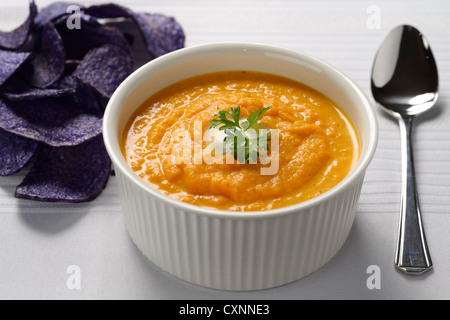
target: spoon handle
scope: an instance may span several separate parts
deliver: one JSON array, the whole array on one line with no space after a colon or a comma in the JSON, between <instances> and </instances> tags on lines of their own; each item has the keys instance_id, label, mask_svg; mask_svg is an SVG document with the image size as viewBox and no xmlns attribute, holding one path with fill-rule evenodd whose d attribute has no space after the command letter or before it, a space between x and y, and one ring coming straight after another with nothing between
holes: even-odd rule
<instances>
[{"instance_id":1,"label":"spoon handle","mask_svg":"<svg viewBox=\"0 0 450 320\"><path fill-rule=\"evenodd\" d=\"M402 184L401 211L399 227L399 235L395 260L395 267L400 270L408 274L419 275L424 273L432 268L432 263L427 244L423 227L415 176L414 161L412 145L412 133L413 117L409 116L400 117L399 122L401 131L402 149Z\"/></svg>"}]
</instances>

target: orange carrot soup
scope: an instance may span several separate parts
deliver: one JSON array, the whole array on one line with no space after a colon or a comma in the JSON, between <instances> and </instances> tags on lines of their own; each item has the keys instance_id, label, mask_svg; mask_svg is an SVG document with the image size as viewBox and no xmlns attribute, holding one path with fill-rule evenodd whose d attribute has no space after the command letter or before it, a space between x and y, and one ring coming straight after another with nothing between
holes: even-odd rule
<instances>
[{"instance_id":1,"label":"orange carrot soup","mask_svg":"<svg viewBox=\"0 0 450 320\"><path fill-rule=\"evenodd\" d=\"M140 106L128 122L121 141L122 152L128 164L137 175L154 188L172 198L198 206L235 211L259 211L279 208L303 202L318 196L333 188L347 176L359 159L360 149L357 134L351 122L338 105L321 93L304 84L273 74L249 71L223 71L196 76L176 83L154 94Z\"/></svg>"}]
</instances>

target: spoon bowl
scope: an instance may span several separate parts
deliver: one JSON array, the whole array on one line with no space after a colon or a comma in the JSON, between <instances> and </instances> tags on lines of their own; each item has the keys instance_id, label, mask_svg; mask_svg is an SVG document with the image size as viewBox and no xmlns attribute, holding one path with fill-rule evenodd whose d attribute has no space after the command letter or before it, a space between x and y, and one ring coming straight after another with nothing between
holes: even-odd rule
<instances>
[{"instance_id":1,"label":"spoon bowl","mask_svg":"<svg viewBox=\"0 0 450 320\"><path fill-rule=\"evenodd\" d=\"M424 36L414 27L408 25L404 25L393 29L389 34L381 45L374 61L371 85L373 95L376 101L389 112L394 112L403 116L413 116L418 115L433 107L438 98L438 73L436 63L430 45Z\"/></svg>"},{"instance_id":2,"label":"spoon bowl","mask_svg":"<svg viewBox=\"0 0 450 320\"><path fill-rule=\"evenodd\" d=\"M386 111L398 119L401 131L402 149L402 184L401 207L397 248L394 263L396 268L408 274L422 274L432 268L432 264L426 239L418 197L415 175L412 141L413 118L434 106L438 98L438 73L436 63L428 41L416 28L408 25L402 25L392 30L387 36L379 48L374 61L371 80L371 88L375 101Z\"/></svg>"}]
</instances>

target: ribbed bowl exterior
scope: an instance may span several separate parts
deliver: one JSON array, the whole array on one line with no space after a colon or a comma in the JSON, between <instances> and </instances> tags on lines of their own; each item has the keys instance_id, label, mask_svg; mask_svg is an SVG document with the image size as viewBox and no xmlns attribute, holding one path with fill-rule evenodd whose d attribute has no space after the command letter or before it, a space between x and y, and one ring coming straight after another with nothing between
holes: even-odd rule
<instances>
[{"instance_id":1,"label":"ribbed bowl exterior","mask_svg":"<svg viewBox=\"0 0 450 320\"><path fill-rule=\"evenodd\" d=\"M131 237L137 246L148 259L162 269L179 278L198 285L222 290L245 291L264 289L274 287L297 280L315 271L325 264L335 255L345 242L352 227L364 177L364 172L356 179L331 198L303 210L280 215L264 217L264 211L259 218L231 218L227 216L202 215L194 211L182 210L152 196L118 171L117 176L125 223Z\"/></svg>"}]
</instances>

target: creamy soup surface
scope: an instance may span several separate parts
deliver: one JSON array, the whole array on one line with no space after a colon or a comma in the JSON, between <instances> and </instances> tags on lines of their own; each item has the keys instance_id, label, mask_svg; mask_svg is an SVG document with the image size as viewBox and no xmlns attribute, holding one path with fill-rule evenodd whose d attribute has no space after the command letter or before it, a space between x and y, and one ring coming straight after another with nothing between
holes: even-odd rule
<instances>
[{"instance_id":1,"label":"creamy soup surface","mask_svg":"<svg viewBox=\"0 0 450 320\"><path fill-rule=\"evenodd\" d=\"M249 71L226 71L196 76L176 83L154 94L140 106L128 122L122 138L122 152L128 164L136 174L154 188L175 199L198 206L235 211L257 211L274 209L302 202L318 196L334 187L346 177L359 159L360 149L357 134L351 122L338 105L321 93L299 82L271 74ZM254 111L267 107L272 107L258 121L259 127L278 131L278 155L272 155L274 141L269 141L269 151L265 156L266 163L241 163L237 161L230 163L230 154L224 153L222 162L215 163L194 159L194 155L211 154L208 141L198 141L199 136L204 137L217 113L239 106L241 110L240 115L244 120ZM275 167L272 161L277 161L276 171L271 174L262 174L262 168ZM185 152L180 162L180 150L192 150L192 161L187 161ZM183 136L178 132L188 132Z\"/></svg>"}]
</instances>

